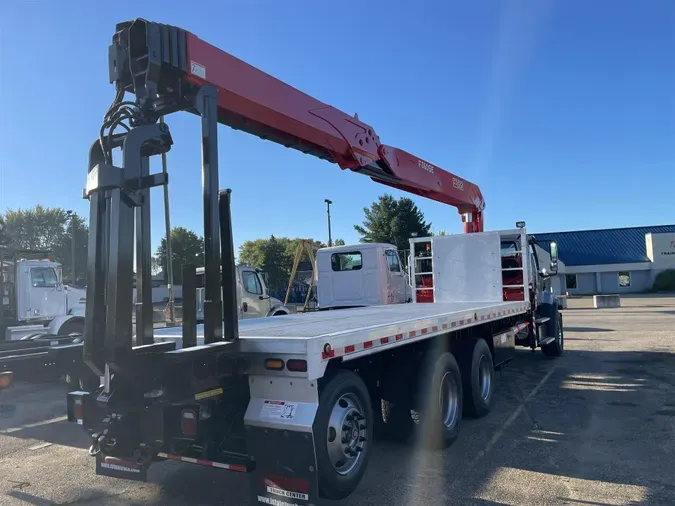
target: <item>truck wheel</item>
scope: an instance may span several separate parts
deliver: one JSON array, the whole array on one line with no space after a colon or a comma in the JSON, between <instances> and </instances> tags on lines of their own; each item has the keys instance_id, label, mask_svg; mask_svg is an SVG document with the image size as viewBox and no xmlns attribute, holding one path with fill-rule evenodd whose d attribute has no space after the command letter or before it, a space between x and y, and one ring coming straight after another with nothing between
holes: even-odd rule
<instances>
[{"instance_id":1,"label":"truck wheel","mask_svg":"<svg viewBox=\"0 0 675 506\"><path fill-rule=\"evenodd\" d=\"M71 321L71 320L64 323L59 329L58 334L62 336L66 336L72 334L78 334L83 335L84 331L84 321L80 320Z\"/></svg>"},{"instance_id":2,"label":"truck wheel","mask_svg":"<svg viewBox=\"0 0 675 506\"><path fill-rule=\"evenodd\" d=\"M488 414L491 408L494 380L494 369L491 351L486 341L480 338L473 338L467 342L457 355L460 358L464 399L464 407L471 416L479 418Z\"/></svg>"},{"instance_id":3,"label":"truck wheel","mask_svg":"<svg viewBox=\"0 0 675 506\"><path fill-rule=\"evenodd\" d=\"M552 328L557 338L552 342L546 345L541 346L542 351L546 356L555 358L556 357L560 357L564 351L564 342L563 319L561 314L558 314L558 318L550 320L550 322L554 322L554 325L550 325L548 329Z\"/></svg>"},{"instance_id":4,"label":"truck wheel","mask_svg":"<svg viewBox=\"0 0 675 506\"><path fill-rule=\"evenodd\" d=\"M463 407L463 394L461 373L455 358L451 353L446 352L439 356L428 373L428 379L422 383L420 393L422 397L420 418L421 422L421 434L425 443L429 446L435 448L448 448L457 438L461 423Z\"/></svg>"},{"instance_id":5,"label":"truck wheel","mask_svg":"<svg viewBox=\"0 0 675 506\"><path fill-rule=\"evenodd\" d=\"M325 386L320 394L319 405L313 428L315 441L319 486L322 497L333 500L342 499L350 495L356 488L364 475L370 456L373 437L373 412L367 388L359 376L352 371L339 371Z\"/></svg>"}]
</instances>

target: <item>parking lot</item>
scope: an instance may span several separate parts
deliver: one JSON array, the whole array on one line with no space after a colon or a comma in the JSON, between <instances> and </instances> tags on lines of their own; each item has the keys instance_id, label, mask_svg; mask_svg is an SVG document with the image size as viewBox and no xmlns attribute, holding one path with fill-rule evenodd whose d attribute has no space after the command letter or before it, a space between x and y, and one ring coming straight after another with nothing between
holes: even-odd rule
<instances>
[{"instance_id":1,"label":"parking lot","mask_svg":"<svg viewBox=\"0 0 675 506\"><path fill-rule=\"evenodd\" d=\"M673 468L675 461L675 298L659 297L624 298L620 309L592 310L590 299L574 299L564 312L566 351L564 357L553 361L523 348L509 367L495 375L498 383L494 411L482 420L465 419L458 442L443 453L384 443L377 446L364 480L345 505L513 504L518 505L572 504L576 505L675 504ZM194 465L169 462L151 466L148 483L136 483L94 476L93 459L87 455L88 438L80 428L65 421L65 385L53 384L18 384L0 395L0 504L211 504L246 505L249 477Z\"/></svg>"}]
</instances>

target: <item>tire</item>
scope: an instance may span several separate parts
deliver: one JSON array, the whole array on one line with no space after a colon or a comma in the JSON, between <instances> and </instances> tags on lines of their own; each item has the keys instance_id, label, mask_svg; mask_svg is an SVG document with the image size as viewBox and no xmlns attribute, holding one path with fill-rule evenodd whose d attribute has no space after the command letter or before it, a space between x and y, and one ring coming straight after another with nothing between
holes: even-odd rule
<instances>
[{"instance_id":1,"label":"tire","mask_svg":"<svg viewBox=\"0 0 675 506\"><path fill-rule=\"evenodd\" d=\"M319 484L321 496L327 499L336 500L346 498L356 489L364 474L370 458L373 441L374 416L368 391L364 383L356 373L342 370L336 373L324 387L320 395L318 409L313 427ZM346 448L350 451L349 455L345 452Z\"/></svg>"},{"instance_id":2,"label":"tire","mask_svg":"<svg viewBox=\"0 0 675 506\"><path fill-rule=\"evenodd\" d=\"M80 319L70 320L64 323L60 328L57 334L61 336L66 336L72 334L77 334L84 335L84 321Z\"/></svg>"},{"instance_id":3,"label":"tire","mask_svg":"<svg viewBox=\"0 0 675 506\"><path fill-rule=\"evenodd\" d=\"M464 409L471 417L480 418L490 413L492 404L494 385L494 368L492 354L487 342L480 338L470 338L459 351L458 355L462 377L464 400Z\"/></svg>"},{"instance_id":4,"label":"tire","mask_svg":"<svg viewBox=\"0 0 675 506\"><path fill-rule=\"evenodd\" d=\"M421 426L421 434L426 447L443 449L449 447L457 438L460 430L463 408L463 394L461 373L455 358L451 353L445 352L437 358L434 364L427 373L427 377L420 386L419 393L425 397L420 401L421 412L420 416Z\"/></svg>"},{"instance_id":5,"label":"tire","mask_svg":"<svg viewBox=\"0 0 675 506\"><path fill-rule=\"evenodd\" d=\"M564 340L563 319L561 314L557 314L557 318L553 318L547 323L553 322L553 325L549 325L547 329L551 329L555 334L556 338L552 343L541 346L541 350L547 357L556 358L562 356L564 352Z\"/></svg>"}]
</instances>

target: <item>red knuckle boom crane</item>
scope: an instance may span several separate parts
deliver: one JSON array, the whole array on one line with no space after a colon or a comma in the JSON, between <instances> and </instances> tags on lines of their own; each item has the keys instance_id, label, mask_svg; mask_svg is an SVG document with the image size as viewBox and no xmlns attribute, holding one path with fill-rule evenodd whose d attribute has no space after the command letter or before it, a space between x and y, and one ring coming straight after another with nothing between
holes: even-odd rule
<instances>
[{"instance_id":1,"label":"red knuckle boom crane","mask_svg":"<svg viewBox=\"0 0 675 506\"><path fill-rule=\"evenodd\" d=\"M456 207L463 216L466 232L483 232L482 214L485 204L480 189L474 184L408 152L382 143L374 128L351 115L345 113L310 96L206 42L190 32L164 25L151 24L141 20L118 25L118 31L159 30L162 54L156 53L159 72L174 72L177 78L198 87L208 83L217 89L218 122L338 164L342 170L348 169L368 176L377 182Z\"/></svg>"}]
</instances>

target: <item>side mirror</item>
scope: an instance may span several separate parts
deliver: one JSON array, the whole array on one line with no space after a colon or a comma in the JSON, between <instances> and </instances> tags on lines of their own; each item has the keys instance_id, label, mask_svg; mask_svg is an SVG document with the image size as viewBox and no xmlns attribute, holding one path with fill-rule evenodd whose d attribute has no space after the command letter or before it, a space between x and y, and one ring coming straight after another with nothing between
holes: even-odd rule
<instances>
[{"instance_id":1,"label":"side mirror","mask_svg":"<svg viewBox=\"0 0 675 506\"><path fill-rule=\"evenodd\" d=\"M558 250L557 243L552 241L550 244L550 258L551 256L550 265L550 275L555 275L558 271Z\"/></svg>"}]
</instances>

